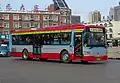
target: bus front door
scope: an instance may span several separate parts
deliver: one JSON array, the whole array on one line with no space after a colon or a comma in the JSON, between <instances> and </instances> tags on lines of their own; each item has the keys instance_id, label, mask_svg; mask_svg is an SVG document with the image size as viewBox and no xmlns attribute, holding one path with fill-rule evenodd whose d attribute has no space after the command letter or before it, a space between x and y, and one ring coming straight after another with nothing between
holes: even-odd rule
<instances>
[{"instance_id":1,"label":"bus front door","mask_svg":"<svg viewBox=\"0 0 120 83\"><path fill-rule=\"evenodd\" d=\"M81 34L75 34L74 43L74 52L76 56L82 56L82 41Z\"/></svg>"}]
</instances>

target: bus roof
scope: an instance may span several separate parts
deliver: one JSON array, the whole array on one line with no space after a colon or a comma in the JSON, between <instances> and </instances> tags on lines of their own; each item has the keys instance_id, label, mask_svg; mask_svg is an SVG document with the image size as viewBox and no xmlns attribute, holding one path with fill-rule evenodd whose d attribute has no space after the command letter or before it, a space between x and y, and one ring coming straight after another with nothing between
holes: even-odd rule
<instances>
[{"instance_id":1,"label":"bus roof","mask_svg":"<svg viewBox=\"0 0 120 83\"><path fill-rule=\"evenodd\" d=\"M60 25L52 26L41 28L35 28L23 29L15 30L17 29L13 29L12 28L11 33L18 33L31 32L44 31L49 31L62 30L68 30L77 29L81 29L81 30L85 28L105 28L102 26L89 25L77 24L67 24L65 25Z\"/></svg>"}]
</instances>

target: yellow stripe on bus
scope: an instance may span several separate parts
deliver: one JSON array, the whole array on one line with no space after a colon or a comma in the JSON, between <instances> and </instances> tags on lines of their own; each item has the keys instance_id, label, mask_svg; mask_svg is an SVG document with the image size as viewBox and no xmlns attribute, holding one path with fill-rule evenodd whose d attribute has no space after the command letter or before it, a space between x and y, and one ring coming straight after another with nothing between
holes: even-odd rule
<instances>
[{"instance_id":1,"label":"yellow stripe on bus","mask_svg":"<svg viewBox=\"0 0 120 83\"><path fill-rule=\"evenodd\" d=\"M61 32L71 32L73 30L61 30Z\"/></svg>"},{"instance_id":2,"label":"yellow stripe on bus","mask_svg":"<svg viewBox=\"0 0 120 83\"><path fill-rule=\"evenodd\" d=\"M78 32L82 32L84 30L82 29L76 29L73 31Z\"/></svg>"}]
</instances>

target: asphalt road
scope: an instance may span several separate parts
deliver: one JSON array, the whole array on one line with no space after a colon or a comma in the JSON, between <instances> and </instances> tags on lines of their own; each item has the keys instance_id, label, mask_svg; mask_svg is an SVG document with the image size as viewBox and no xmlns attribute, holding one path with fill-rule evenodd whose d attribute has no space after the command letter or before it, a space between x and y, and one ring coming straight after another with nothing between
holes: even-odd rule
<instances>
[{"instance_id":1,"label":"asphalt road","mask_svg":"<svg viewBox=\"0 0 120 83\"><path fill-rule=\"evenodd\" d=\"M0 57L0 83L120 83L120 61L114 60L109 60L108 62L100 64L83 64L76 62L72 64L64 64L57 61L50 61L46 62L36 61L25 61L21 59L17 58L5 57Z\"/></svg>"}]
</instances>

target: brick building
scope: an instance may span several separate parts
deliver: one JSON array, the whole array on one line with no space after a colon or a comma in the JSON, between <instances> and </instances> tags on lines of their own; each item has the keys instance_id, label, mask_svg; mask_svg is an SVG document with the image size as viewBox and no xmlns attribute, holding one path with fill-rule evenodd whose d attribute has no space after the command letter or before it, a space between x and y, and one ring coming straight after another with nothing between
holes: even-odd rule
<instances>
[{"instance_id":1,"label":"brick building","mask_svg":"<svg viewBox=\"0 0 120 83\"><path fill-rule=\"evenodd\" d=\"M70 24L71 22L71 10L67 7L66 6L67 4L65 4L65 3L67 2L62 3L62 0L61 3L64 4L66 5L65 6L66 7L63 7L63 5L59 4L58 3L57 5L55 0L53 5L52 3L50 6L48 6L47 10L43 11L38 10L37 12L35 11L29 11L11 10L5 9L7 10L0 10L0 33L10 33L8 32L12 29L19 29L34 28L42 28L48 26L57 25L66 24ZM60 7L62 6L62 8Z\"/></svg>"},{"instance_id":2,"label":"brick building","mask_svg":"<svg viewBox=\"0 0 120 83\"><path fill-rule=\"evenodd\" d=\"M61 24L61 17L60 12L45 11L35 12L28 11L24 12L18 11L0 11L0 33L9 33L9 30L14 28L15 29L19 29L23 28L21 29L30 28L41 28L46 26L57 25Z\"/></svg>"}]
</instances>

